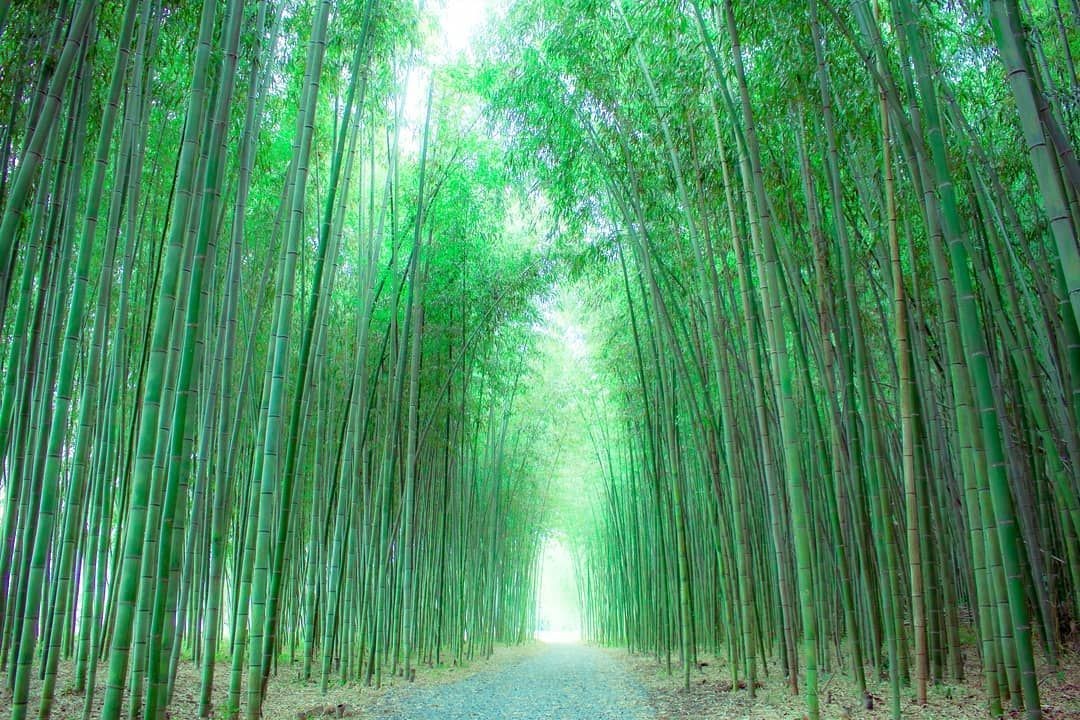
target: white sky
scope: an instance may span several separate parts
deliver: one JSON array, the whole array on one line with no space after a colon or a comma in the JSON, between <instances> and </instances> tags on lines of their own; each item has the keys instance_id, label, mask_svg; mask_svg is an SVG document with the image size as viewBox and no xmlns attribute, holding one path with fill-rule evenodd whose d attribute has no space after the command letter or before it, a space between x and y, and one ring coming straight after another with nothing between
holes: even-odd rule
<instances>
[{"instance_id":1,"label":"white sky","mask_svg":"<svg viewBox=\"0 0 1080 720\"><path fill-rule=\"evenodd\" d=\"M428 27L430 35L423 55L427 62L416 65L409 74L409 79L405 91L405 126L401 138L402 147L406 152L418 154L426 110L426 90L430 81L430 70L451 63L462 53L470 61L476 61L475 40L489 18L505 0L418 0L422 13L434 17L434 24Z\"/></svg>"},{"instance_id":2,"label":"white sky","mask_svg":"<svg viewBox=\"0 0 1080 720\"><path fill-rule=\"evenodd\" d=\"M472 41L499 3L499 0L432 0L429 9L436 15L439 27L434 49L439 51L434 59L439 63L449 61L463 51L470 59L475 59L475 52L472 46Z\"/></svg>"}]
</instances>

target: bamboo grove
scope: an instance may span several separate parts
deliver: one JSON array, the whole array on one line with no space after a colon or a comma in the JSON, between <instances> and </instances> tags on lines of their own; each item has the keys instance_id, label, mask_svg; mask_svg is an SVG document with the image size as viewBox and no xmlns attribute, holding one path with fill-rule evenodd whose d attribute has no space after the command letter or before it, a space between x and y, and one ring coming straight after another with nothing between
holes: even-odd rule
<instances>
[{"instance_id":1,"label":"bamboo grove","mask_svg":"<svg viewBox=\"0 0 1080 720\"><path fill-rule=\"evenodd\" d=\"M838 673L848 680L850 701L873 706L876 691L897 719L908 696L925 705L929 686L979 674L989 716L1020 708L1030 720L1041 717L1039 686L1075 641L1080 610L1080 304L1077 229L1080 225L1080 97L1074 58L1080 50L1080 5L1054 0L917 3L907 0L609 2L536 2L512 6L505 40L489 57L490 92L515 146L541 181L554 207L587 243L590 262L581 265L603 333L613 400L592 418L605 487L590 540L579 550L587 636L680 663L687 685L700 652L727 656L732 683L752 693L763 674L781 672L813 720L823 715L818 691Z\"/></svg>"},{"instance_id":2,"label":"bamboo grove","mask_svg":"<svg viewBox=\"0 0 1080 720\"><path fill-rule=\"evenodd\" d=\"M688 682L699 653L724 656L735 688L778 673L819 720L825 685L900 718L907 698L924 705L934 684L981 682L987 715L1041 717L1040 684L1071 659L1080 626L1080 117L1080 5L1074 0L774 0L517 0L501 10L479 66L430 58L431 12L411 0L207 0L200 2L62 0L0 5L0 664L15 719L49 716L58 693L81 694L84 717L163 719L180 683L196 687L200 716L261 718L269 684L280 673L318 685L412 677L418 666L461 662L532 634L539 548L555 517L593 520L573 530L587 637L654 655ZM559 285L576 287L604 340L597 370L567 395L543 388L535 348L543 303ZM603 488L587 514L558 508L549 493L562 451L594 453ZM571 440L555 402L582 412L589 443Z\"/></svg>"},{"instance_id":3,"label":"bamboo grove","mask_svg":"<svg viewBox=\"0 0 1080 720\"><path fill-rule=\"evenodd\" d=\"M0 309L3 388L0 392L0 662L14 717L48 717L59 692L83 694L84 716L165 718L181 667L193 667L200 716L260 718L270 677L287 672L320 685L356 681L377 685L392 674L411 678L420 664L463 662L530 635L541 517L527 505L540 462L513 413L536 295L548 271L529 238L506 222L517 192L481 126L462 73L432 71L419 55L427 20L412 3L397 0L173 3L156 0L3 4L0 16ZM72 668L58 688L60 663Z\"/></svg>"}]
</instances>

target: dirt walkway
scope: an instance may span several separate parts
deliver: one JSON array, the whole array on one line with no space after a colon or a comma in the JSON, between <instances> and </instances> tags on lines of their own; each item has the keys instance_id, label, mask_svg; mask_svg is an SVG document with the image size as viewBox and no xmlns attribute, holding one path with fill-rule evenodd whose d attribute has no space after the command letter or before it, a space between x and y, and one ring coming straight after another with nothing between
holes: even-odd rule
<instances>
[{"instance_id":1,"label":"dirt walkway","mask_svg":"<svg viewBox=\"0 0 1080 720\"><path fill-rule=\"evenodd\" d=\"M461 720L482 718L486 720L644 720L655 717L648 705L645 691L608 654L593 648L570 644L546 646L542 651L491 671L484 671L458 682L424 687L399 687L389 692L366 711L365 716L393 720Z\"/></svg>"}]
</instances>

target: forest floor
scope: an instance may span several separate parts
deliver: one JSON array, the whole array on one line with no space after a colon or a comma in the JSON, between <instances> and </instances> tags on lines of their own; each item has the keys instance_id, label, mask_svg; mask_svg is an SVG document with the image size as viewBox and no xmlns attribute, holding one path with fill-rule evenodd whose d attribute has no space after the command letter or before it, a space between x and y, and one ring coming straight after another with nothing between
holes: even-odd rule
<instances>
[{"instance_id":1,"label":"forest floor","mask_svg":"<svg viewBox=\"0 0 1080 720\"><path fill-rule=\"evenodd\" d=\"M628 655L626 650L608 649L607 653L625 667L646 689L658 720L692 719L697 720L788 720L804 718L805 702L803 696L792 696L780 666L770 665L768 677L762 677L755 698L751 699L745 687L733 690L730 674L725 659L702 655L699 659L704 665L692 671L690 690L684 690L682 675L675 660L670 676L664 664L651 655ZM903 688L902 714L905 720L983 720L987 718L981 686L981 674L973 651L968 651L965 672L968 681L961 684L940 684L929 687L927 706L916 705L913 689ZM874 708L868 711L860 703L845 678L822 671L820 702L822 720L888 720L888 681L874 683L868 688L874 700ZM1044 720L1080 720L1080 654L1071 653L1060 663L1061 673L1052 675L1044 666L1039 674ZM1006 718L1021 718L1022 713L1006 711Z\"/></svg>"},{"instance_id":2,"label":"forest floor","mask_svg":"<svg viewBox=\"0 0 1080 720\"><path fill-rule=\"evenodd\" d=\"M360 683L343 684L331 681L326 696L321 694L318 680L303 682L297 676L296 667L283 663L277 675L271 678L264 706L264 720L318 720L331 717L372 718L372 708L387 698L440 686L454 684L480 674L491 674L505 667L510 667L542 652L543 646L534 642L518 647L497 646L491 658L475 658L466 664L431 667L425 664L418 666L414 682L409 683L401 676L384 675L382 687L377 689ZM199 668L190 662L183 662L179 666L173 701L167 711L169 720L198 720ZM52 716L53 720L75 720L82 718L85 695L72 690L72 663L62 662L59 667ZM215 669L215 690L213 696L214 720L227 717L224 711L227 695L230 667L228 662L220 662ZM108 670L107 663L98 668L95 696L90 718L97 718L100 712ZM36 672L31 682L27 718L37 718L41 689L40 679ZM5 681L0 689L0 717L10 717L12 697ZM126 718L126 703L123 711Z\"/></svg>"},{"instance_id":3,"label":"forest floor","mask_svg":"<svg viewBox=\"0 0 1080 720\"><path fill-rule=\"evenodd\" d=\"M547 720L789 720L803 718L803 697L791 695L779 667L772 665L752 700L744 688L733 689L725 659L702 655L703 666L693 669L690 690L683 690L681 674L674 663L671 676L652 655L630 655L624 650L533 642L517 647L497 647L492 657L475 659L467 665L435 667L419 666L413 683L399 676L386 677L379 690L360 684L331 683L327 695L322 695L317 681L305 683L296 678L295 670L286 664L271 681L265 706L264 720L319 720L332 717L376 718L384 720L462 720L466 718L521 720L538 717ZM906 720L984 720L987 716L983 704L979 670L973 652L967 652L966 683L932 685L927 706L916 706L911 688L904 689L903 715ZM821 712L823 720L888 720L887 682L876 682L870 688L875 708L864 709L843 677L821 673ZM1063 659L1059 675L1042 668L1039 675L1045 720L1080 720L1080 653L1071 653ZM180 665L174 700L169 709L169 720L197 720L198 670L191 662ZM59 720L82 718L84 695L71 692L71 664L61 663L52 718ZM216 669L215 718L223 718L229 668L223 662ZM41 681L35 676L31 685L28 717L36 718ZM107 667L98 670L98 685L91 717L99 715ZM11 692L0 688L0 717L10 716ZM1014 710L1005 717L1020 718Z\"/></svg>"}]
</instances>

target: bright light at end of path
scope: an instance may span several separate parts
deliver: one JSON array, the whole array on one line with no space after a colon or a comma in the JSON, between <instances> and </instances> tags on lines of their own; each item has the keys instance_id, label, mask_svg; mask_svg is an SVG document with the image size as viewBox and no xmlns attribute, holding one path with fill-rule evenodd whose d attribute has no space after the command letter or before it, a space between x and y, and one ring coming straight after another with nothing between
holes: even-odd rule
<instances>
[{"instance_id":1,"label":"bright light at end of path","mask_svg":"<svg viewBox=\"0 0 1080 720\"><path fill-rule=\"evenodd\" d=\"M580 614L575 572L572 557L560 540L550 537L545 540L541 561L541 576L538 597L536 638L546 643L575 643L580 641Z\"/></svg>"}]
</instances>

